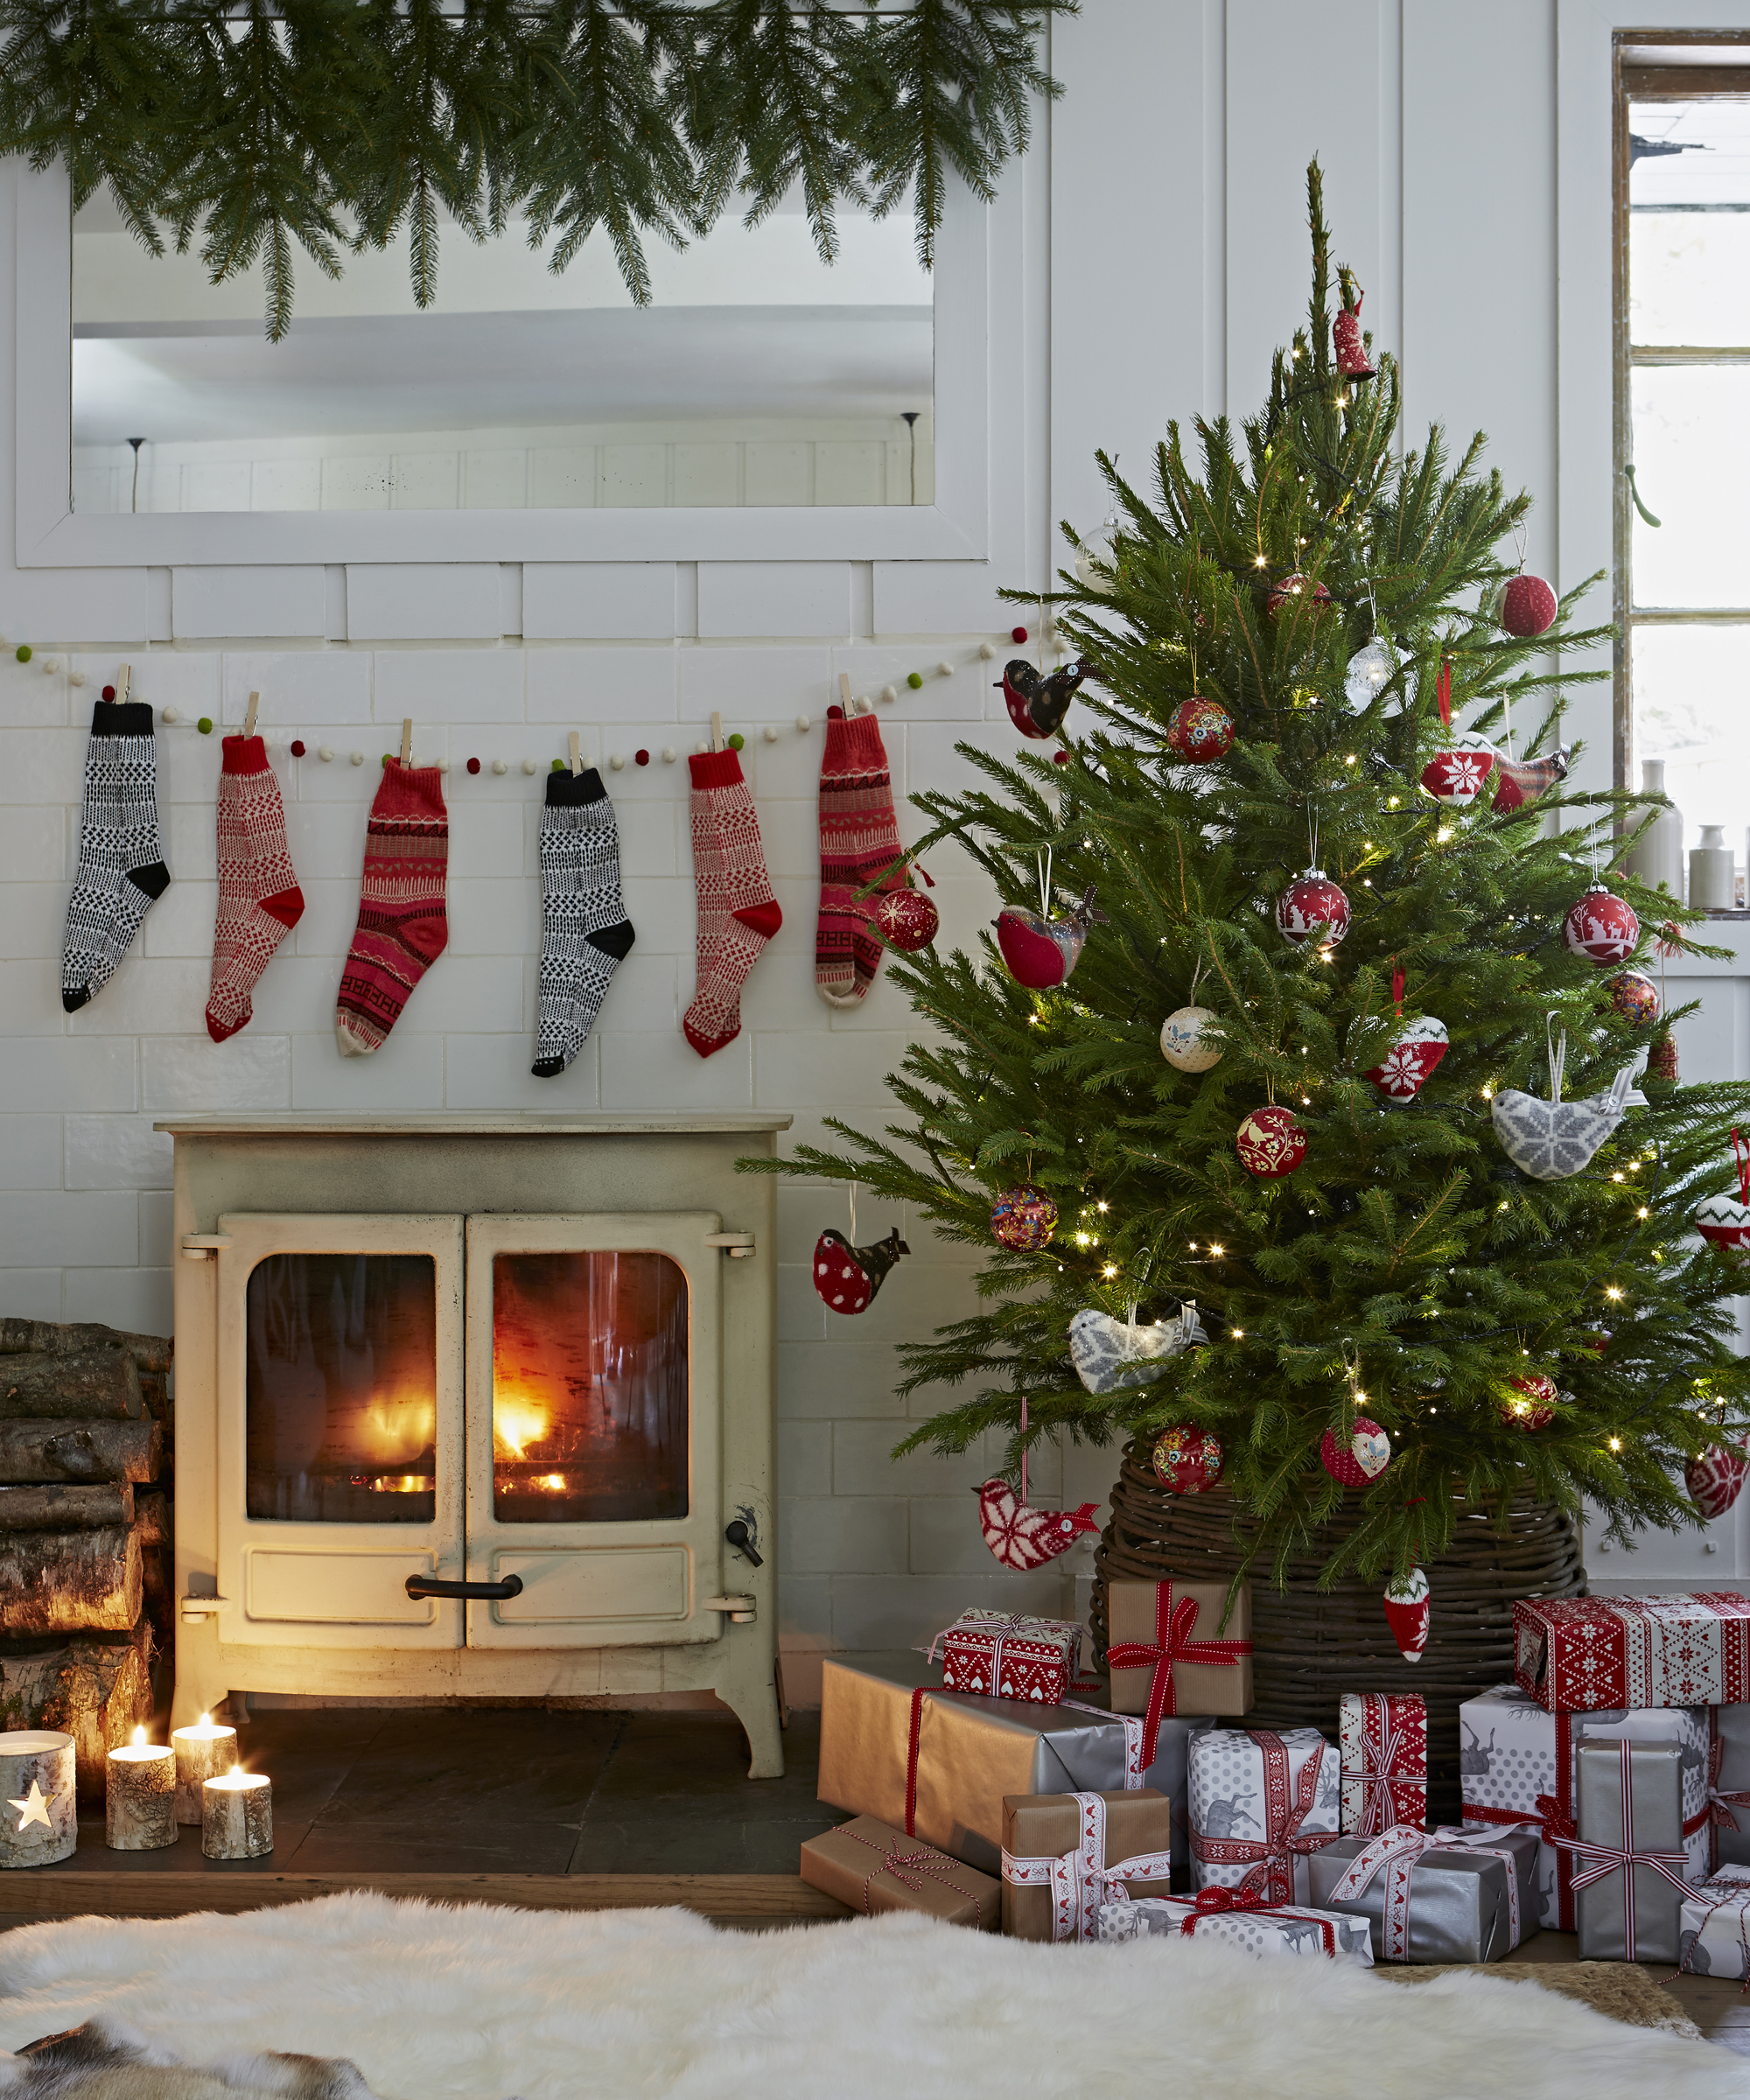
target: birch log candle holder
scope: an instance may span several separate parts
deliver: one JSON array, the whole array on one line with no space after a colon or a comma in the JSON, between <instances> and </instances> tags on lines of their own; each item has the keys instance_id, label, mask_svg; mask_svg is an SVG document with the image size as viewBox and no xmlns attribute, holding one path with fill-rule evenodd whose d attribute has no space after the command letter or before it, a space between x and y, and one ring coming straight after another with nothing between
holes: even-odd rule
<instances>
[{"instance_id":1,"label":"birch log candle holder","mask_svg":"<svg viewBox=\"0 0 1750 2100\"><path fill-rule=\"evenodd\" d=\"M106 1764L106 1844L111 1849L138 1851L164 1848L177 1843L178 1831L175 1813L175 1755L171 1746L148 1744L143 1728L136 1728L133 1743L109 1751Z\"/></svg>"},{"instance_id":2,"label":"birch log candle holder","mask_svg":"<svg viewBox=\"0 0 1750 2100\"><path fill-rule=\"evenodd\" d=\"M6 1803L0 1823L0 1869L25 1868L60 1861L71 1856L76 1846L75 1754L73 1737L56 1731L0 1732L0 1800Z\"/></svg>"},{"instance_id":3,"label":"birch log candle holder","mask_svg":"<svg viewBox=\"0 0 1750 2100\"><path fill-rule=\"evenodd\" d=\"M271 1784L268 1776L234 1768L223 1774L206 1780L202 1788L202 1852L205 1858L215 1859L245 1859L270 1855L274 1848Z\"/></svg>"},{"instance_id":4,"label":"birch log candle holder","mask_svg":"<svg viewBox=\"0 0 1750 2100\"><path fill-rule=\"evenodd\" d=\"M207 1780L229 1771L236 1763L236 1730L231 1726L213 1722L209 1714L202 1714L200 1723L172 1731L172 1741L175 1760L175 1820L179 1826L203 1826L202 1786Z\"/></svg>"}]
</instances>

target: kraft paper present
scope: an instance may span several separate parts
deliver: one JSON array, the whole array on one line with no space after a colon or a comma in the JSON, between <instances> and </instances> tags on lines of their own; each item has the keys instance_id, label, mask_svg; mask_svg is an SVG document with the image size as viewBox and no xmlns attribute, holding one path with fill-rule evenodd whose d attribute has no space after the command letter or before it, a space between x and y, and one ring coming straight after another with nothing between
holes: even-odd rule
<instances>
[{"instance_id":1,"label":"kraft paper present","mask_svg":"<svg viewBox=\"0 0 1750 2100\"><path fill-rule=\"evenodd\" d=\"M1710 1780L1710 1806L1718 1809L1712 1824L1712 1865L1737 1864L1750 1866L1750 1704L1717 1705L1710 1710L1712 1776Z\"/></svg>"},{"instance_id":2,"label":"kraft paper present","mask_svg":"<svg viewBox=\"0 0 1750 2100\"><path fill-rule=\"evenodd\" d=\"M1167 1856L1171 1830L1169 1803L1152 1788L1139 1791L1012 1796L1003 1801L1002 1930L1006 1936L1034 1941L1094 1937L1094 1921L1100 1904L1122 1887L1132 1894L1166 1892L1169 1881L1155 1865ZM1047 1859L1062 1861L1068 1872L1061 1879L1074 1883L1067 1894L1040 1879L1019 1882L1015 1870ZM1137 1876L1096 1885L1088 1869L1110 1869L1133 1860L1143 1869ZM1084 1804L1101 1803L1090 1824Z\"/></svg>"},{"instance_id":3,"label":"kraft paper present","mask_svg":"<svg viewBox=\"0 0 1750 2100\"><path fill-rule=\"evenodd\" d=\"M801 1844L801 1879L867 1915L893 1910L914 1910L942 1921L996 1933L1002 1926L1003 1892L1001 1883L916 1838L869 1816L859 1816Z\"/></svg>"},{"instance_id":4,"label":"kraft paper present","mask_svg":"<svg viewBox=\"0 0 1750 2100\"><path fill-rule=\"evenodd\" d=\"M1580 1958L1675 1963L1680 1959L1680 1915L1686 1894L1681 1805L1681 1751L1672 1744L1589 1740L1578 1746L1576 1793L1578 1839L1626 1860L1573 1893ZM1600 1862L1581 1848L1574 1854L1577 1883Z\"/></svg>"},{"instance_id":5,"label":"kraft paper present","mask_svg":"<svg viewBox=\"0 0 1750 2100\"><path fill-rule=\"evenodd\" d=\"M1227 1583L1164 1583L1115 1578L1108 1586L1109 1650L1131 1644L1159 1648L1160 1592L1166 1591L1170 1624L1176 1606L1189 1600L1196 1611L1185 1630L1165 1644L1172 1650L1189 1646L1191 1655L1170 1655L1172 1697L1164 1711L1227 1717L1242 1716L1254 1704L1252 1657L1249 1652L1226 1662L1195 1657L1214 1642L1251 1642L1250 1586L1242 1584L1230 1613L1227 1613ZM1141 1714L1148 1711L1157 1664L1152 1661L1131 1668L1110 1664L1110 1698L1114 1712Z\"/></svg>"},{"instance_id":6,"label":"kraft paper present","mask_svg":"<svg viewBox=\"0 0 1750 2100\"><path fill-rule=\"evenodd\" d=\"M1680 1914L1680 1964L1685 1971L1742 1982L1750 1979L1750 1868L1734 1864L1723 1867L1682 1901Z\"/></svg>"},{"instance_id":7,"label":"kraft paper present","mask_svg":"<svg viewBox=\"0 0 1750 2100\"><path fill-rule=\"evenodd\" d=\"M914 1695L917 1691L915 1787L908 1831L988 1873L1000 1867L1004 1796L1123 1791L1147 1784L1172 1803L1174 1858L1189 1862L1185 1802L1187 1746L1195 1731L1212 1726L1209 1717L1177 1716L1162 1724L1153 1763L1140 1765L1141 1722L1076 1706L1049 1706L949 1692L942 1688L941 1670L911 1650L824 1660L818 1792L821 1800L906 1831Z\"/></svg>"},{"instance_id":8,"label":"kraft paper present","mask_svg":"<svg viewBox=\"0 0 1750 2100\"><path fill-rule=\"evenodd\" d=\"M1096 1915L1095 1938L1102 1942L1116 1942L1147 1937L1195 1938L1235 1945L1256 1955L1350 1958L1362 1965L1374 1965L1370 1934L1366 1919L1301 1906L1201 1911L1193 1898L1115 1899L1102 1905Z\"/></svg>"},{"instance_id":9,"label":"kraft paper present","mask_svg":"<svg viewBox=\"0 0 1750 2100\"><path fill-rule=\"evenodd\" d=\"M1472 1964L1502 1959L1522 1938L1538 1929L1535 1878L1538 1843L1534 1832L1475 1830L1412 1833L1428 1842L1428 1849L1404 1860L1396 1878L1390 1866L1382 1869L1354 1895L1338 1893L1358 1857L1390 1843L1390 1838L1345 1838L1313 1855L1309 1862L1310 1900L1313 1906L1367 1919L1375 1960Z\"/></svg>"}]
</instances>

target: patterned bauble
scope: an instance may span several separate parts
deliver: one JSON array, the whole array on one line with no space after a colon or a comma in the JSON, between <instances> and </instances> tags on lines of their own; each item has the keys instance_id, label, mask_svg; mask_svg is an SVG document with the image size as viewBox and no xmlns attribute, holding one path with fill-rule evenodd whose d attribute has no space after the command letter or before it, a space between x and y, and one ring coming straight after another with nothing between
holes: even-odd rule
<instances>
[{"instance_id":1,"label":"patterned bauble","mask_svg":"<svg viewBox=\"0 0 1750 2100\"><path fill-rule=\"evenodd\" d=\"M1193 764L1209 763L1224 756L1233 746L1236 729L1233 718L1220 704L1200 696L1184 701L1171 718L1165 737L1169 748L1182 761Z\"/></svg>"},{"instance_id":2,"label":"patterned bauble","mask_svg":"<svg viewBox=\"0 0 1750 2100\"><path fill-rule=\"evenodd\" d=\"M1383 640L1376 637L1350 657L1345 676L1345 696L1351 708L1359 711L1368 707L1395 674L1397 667L1394 655Z\"/></svg>"},{"instance_id":3,"label":"patterned bauble","mask_svg":"<svg viewBox=\"0 0 1750 2100\"><path fill-rule=\"evenodd\" d=\"M1502 1401L1500 1407L1501 1418L1507 1426L1528 1432L1539 1431L1553 1420L1560 1396L1554 1381L1544 1374L1530 1373L1513 1376L1508 1381L1517 1396Z\"/></svg>"},{"instance_id":4,"label":"patterned bauble","mask_svg":"<svg viewBox=\"0 0 1750 2100\"><path fill-rule=\"evenodd\" d=\"M1224 1462L1223 1446L1214 1435L1187 1423L1166 1429L1153 1446L1152 1467L1162 1483L1175 1494L1200 1494L1213 1488L1222 1478Z\"/></svg>"},{"instance_id":5,"label":"patterned bauble","mask_svg":"<svg viewBox=\"0 0 1750 2100\"><path fill-rule=\"evenodd\" d=\"M1368 358L1360 317L1364 294L1344 272L1341 283L1343 304L1333 325L1334 345L1338 372L1345 379L1362 380L1375 377L1376 369Z\"/></svg>"},{"instance_id":6,"label":"patterned bauble","mask_svg":"<svg viewBox=\"0 0 1750 2100\"><path fill-rule=\"evenodd\" d=\"M1163 1024L1160 1034L1161 1054L1180 1071L1195 1074L1208 1070L1219 1062L1225 1048L1225 1037L1219 1017L1210 1010L1192 1004L1173 1012Z\"/></svg>"},{"instance_id":7,"label":"patterned bauble","mask_svg":"<svg viewBox=\"0 0 1750 2100\"><path fill-rule=\"evenodd\" d=\"M1050 1196L1029 1182L999 1192L990 1213L990 1227L997 1239L1004 1246L1017 1252L1033 1252L1044 1248L1052 1238L1058 1219L1058 1207Z\"/></svg>"},{"instance_id":8,"label":"patterned bauble","mask_svg":"<svg viewBox=\"0 0 1750 2100\"><path fill-rule=\"evenodd\" d=\"M1640 935L1639 920L1630 906L1595 881L1568 910L1564 923L1564 939L1570 951L1601 968L1626 962L1633 955Z\"/></svg>"},{"instance_id":9,"label":"patterned bauble","mask_svg":"<svg viewBox=\"0 0 1750 2100\"><path fill-rule=\"evenodd\" d=\"M1450 1046L1446 1027L1436 1016L1420 1016L1402 1026L1380 1064L1368 1070L1363 1075L1390 1100L1402 1103L1412 1100L1441 1061Z\"/></svg>"},{"instance_id":10,"label":"patterned bauble","mask_svg":"<svg viewBox=\"0 0 1750 2100\"><path fill-rule=\"evenodd\" d=\"M1271 1105L1255 1110L1243 1120L1236 1137L1240 1161L1252 1175L1264 1179L1281 1178L1292 1173L1302 1161L1307 1148L1307 1135L1298 1119L1288 1109Z\"/></svg>"},{"instance_id":11,"label":"patterned bauble","mask_svg":"<svg viewBox=\"0 0 1750 2100\"><path fill-rule=\"evenodd\" d=\"M1482 736L1468 732L1452 736L1435 754L1420 774L1420 784L1434 801L1445 807L1466 809L1480 796L1495 766L1498 753Z\"/></svg>"},{"instance_id":12,"label":"patterned bauble","mask_svg":"<svg viewBox=\"0 0 1750 2100\"><path fill-rule=\"evenodd\" d=\"M1642 972L1633 970L1618 973L1604 984L1613 1008L1620 1018L1635 1026L1649 1026L1658 1017L1661 1008L1658 989L1650 977Z\"/></svg>"},{"instance_id":13,"label":"patterned bauble","mask_svg":"<svg viewBox=\"0 0 1750 2100\"><path fill-rule=\"evenodd\" d=\"M1750 1463L1746 1463L1742 1439L1737 1439L1732 1448L1718 1443L1687 1464L1684 1475L1686 1487L1700 1515L1710 1522L1732 1510L1750 1473Z\"/></svg>"},{"instance_id":14,"label":"patterned bauble","mask_svg":"<svg viewBox=\"0 0 1750 2100\"><path fill-rule=\"evenodd\" d=\"M1531 638L1544 633L1554 621L1558 608L1556 595L1545 580L1533 575L1519 574L1508 581L1502 598L1500 618L1502 627L1515 637Z\"/></svg>"},{"instance_id":15,"label":"patterned bauble","mask_svg":"<svg viewBox=\"0 0 1750 2100\"><path fill-rule=\"evenodd\" d=\"M914 953L928 947L935 938L941 923L935 905L926 894L908 886L880 894L874 906L872 918L878 930L890 945L904 953Z\"/></svg>"},{"instance_id":16,"label":"patterned bauble","mask_svg":"<svg viewBox=\"0 0 1750 2100\"><path fill-rule=\"evenodd\" d=\"M1279 899L1275 908L1275 924L1283 936L1297 945L1316 935L1320 945L1336 945L1343 940L1350 926L1350 906L1343 890L1317 868L1309 868L1291 885Z\"/></svg>"},{"instance_id":17,"label":"patterned bauble","mask_svg":"<svg viewBox=\"0 0 1750 2100\"><path fill-rule=\"evenodd\" d=\"M1285 606L1305 598L1317 608L1321 608L1330 603L1330 592L1322 583L1316 583L1301 572L1291 572L1279 578L1270 589L1267 603L1269 612L1275 614Z\"/></svg>"},{"instance_id":18,"label":"patterned bauble","mask_svg":"<svg viewBox=\"0 0 1750 2100\"><path fill-rule=\"evenodd\" d=\"M1674 1034L1667 1026L1655 1038L1649 1049L1643 1077L1675 1084L1679 1077L1678 1053Z\"/></svg>"},{"instance_id":19,"label":"patterned bauble","mask_svg":"<svg viewBox=\"0 0 1750 2100\"><path fill-rule=\"evenodd\" d=\"M1424 1569L1414 1567L1408 1577L1390 1583L1383 1593L1383 1610L1395 1642L1406 1662L1418 1662L1424 1650L1429 1635L1432 1617L1431 1586Z\"/></svg>"},{"instance_id":20,"label":"patterned bauble","mask_svg":"<svg viewBox=\"0 0 1750 2100\"><path fill-rule=\"evenodd\" d=\"M1391 1449L1388 1434L1368 1416L1354 1418L1348 1443L1341 1442L1332 1430L1326 1430L1320 1444L1320 1460L1327 1473L1345 1486L1360 1487L1378 1477L1390 1463Z\"/></svg>"}]
</instances>

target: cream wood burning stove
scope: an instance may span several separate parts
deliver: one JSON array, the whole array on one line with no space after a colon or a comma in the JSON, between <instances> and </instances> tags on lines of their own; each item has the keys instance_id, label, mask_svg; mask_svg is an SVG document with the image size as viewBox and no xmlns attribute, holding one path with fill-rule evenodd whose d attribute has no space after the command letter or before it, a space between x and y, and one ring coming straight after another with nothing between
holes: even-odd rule
<instances>
[{"instance_id":1,"label":"cream wood burning stove","mask_svg":"<svg viewBox=\"0 0 1750 2100\"><path fill-rule=\"evenodd\" d=\"M772 1473L773 1184L734 1172L738 1156L768 1153L788 1117L585 1116L338 1119L216 1116L163 1123L175 1144L177 1660L176 1724L240 1691L493 1698L711 1690L743 1720L755 1777L780 1775Z\"/></svg>"}]
</instances>

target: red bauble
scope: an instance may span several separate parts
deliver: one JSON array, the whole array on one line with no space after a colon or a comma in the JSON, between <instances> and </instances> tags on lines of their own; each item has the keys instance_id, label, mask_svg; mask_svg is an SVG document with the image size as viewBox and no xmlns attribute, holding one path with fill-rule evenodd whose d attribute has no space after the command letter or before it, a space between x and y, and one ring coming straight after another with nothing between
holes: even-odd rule
<instances>
[{"instance_id":1,"label":"red bauble","mask_svg":"<svg viewBox=\"0 0 1750 2100\"><path fill-rule=\"evenodd\" d=\"M1697 1232L1713 1244L1737 1250L1750 1247L1750 1207L1737 1198L1723 1195L1703 1198L1692 1215Z\"/></svg>"},{"instance_id":2,"label":"red bauble","mask_svg":"<svg viewBox=\"0 0 1750 2100\"><path fill-rule=\"evenodd\" d=\"M931 899L910 886L883 893L877 901L872 914L875 926L889 944L905 953L914 953L930 946L939 929L939 914Z\"/></svg>"},{"instance_id":3,"label":"red bauble","mask_svg":"<svg viewBox=\"0 0 1750 2100\"><path fill-rule=\"evenodd\" d=\"M1446 1025L1433 1016L1421 1016L1403 1026L1381 1062L1363 1075L1391 1101L1404 1102L1412 1100L1438 1065L1450 1046Z\"/></svg>"},{"instance_id":4,"label":"red bauble","mask_svg":"<svg viewBox=\"0 0 1750 2100\"><path fill-rule=\"evenodd\" d=\"M1501 1414L1505 1425L1529 1432L1543 1429L1554 1418L1560 1395L1554 1381L1544 1374L1531 1373L1512 1376L1508 1382L1522 1397L1502 1403Z\"/></svg>"},{"instance_id":5,"label":"red bauble","mask_svg":"<svg viewBox=\"0 0 1750 2100\"><path fill-rule=\"evenodd\" d=\"M1223 1446L1214 1435L1189 1424L1180 1424L1166 1430L1155 1443L1152 1454L1153 1469L1165 1486L1176 1494L1200 1494L1214 1487L1221 1479L1224 1463Z\"/></svg>"},{"instance_id":6,"label":"red bauble","mask_svg":"<svg viewBox=\"0 0 1750 2100\"><path fill-rule=\"evenodd\" d=\"M1531 638L1546 632L1556 618L1558 608L1556 595L1546 582L1534 575L1518 574L1508 582L1502 595L1500 619L1503 629L1518 638Z\"/></svg>"},{"instance_id":7,"label":"red bauble","mask_svg":"<svg viewBox=\"0 0 1750 2100\"><path fill-rule=\"evenodd\" d=\"M1348 1443L1340 1443L1334 1432L1326 1430L1320 1442L1320 1460L1327 1473L1345 1486L1360 1487L1378 1477L1390 1463L1390 1445L1386 1432L1368 1417L1358 1416L1352 1421Z\"/></svg>"},{"instance_id":8,"label":"red bauble","mask_svg":"<svg viewBox=\"0 0 1750 2100\"><path fill-rule=\"evenodd\" d=\"M1252 1175L1264 1179L1281 1178L1292 1173L1302 1161L1307 1148L1307 1138L1302 1124L1290 1110L1278 1106L1268 1106L1251 1112L1240 1125L1236 1139L1240 1161Z\"/></svg>"},{"instance_id":9,"label":"red bauble","mask_svg":"<svg viewBox=\"0 0 1750 2100\"><path fill-rule=\"evenodd\" d=\"M1660 999L1657 987L1648 976L1639 971L1631 970L1620 973L1606 981L1605 987L1614 1009L1620 1018L1636 1026L1649 1026L1659 1017Z\"/></svg>"},{"instance_id":10,"label":"red bauble","mask_svg":"<svg viewBox=\"0 0 1750 2100\"><path fill-rule=\"evenodd\" d=\"M1390 1584L1383 1594L1383 1608L1391 1634L1405 1662L1414 1662L1419 1660L1427 1642L1431 1625L1431 1586L1425 1573L1418 1565L1404 1579Z\"/></svg>"},{"instance_id":11,"label":"red bauble","mask_svg":"<svg viewBox=\"0 0 1750 2100\"><path fill-rule=\"evenodd\" d=\"M1058 1209L1054 1199L1033 1185L1023 1184L999 1193L990 1214L992 1231L1001 1243L1017 1252L1038 1251L1049 1242L1058 1220Z\"/></svg>"},{"instance_id":12,"label":"red bauble","mask_svg":"<svg viewBox=\"0 0 1750 2100\"><path fill-rule=\"evenodd\" d=\"M1322 583L1316 583L1300 572L1291 572L1279 578L1269 590L1267 610L1275 614L1285 604L1306 598L1318 608L1330 604L1330 592Z\"/></svg>"},{"instance_id":13,"label":"red bauble","mask_svg":"<svg viewBox=\"0 0 1750 2100\"><path fill-rule=\"evenodd\" d=\"M1685 1484L1700 1515L1712 1522L1732 1508L1750 1473L1741 1440L1733 1450L1717 1444L1698 1458L1690 1461L1685 1468Z\"/></svg>"},{"instance_id":14,"label":"red bauble","mask_svg":"<svg viewBox=\"0 0 1750 2100\"><path fill-rule=\"evenodd\" d=\"M1636 914L1627 902L1613 894L1600 883L1594 882L1568 911L1564 924L1564 939L1570 951L1601 967L1624 962L1631 957L1639 940L1640 926Z\"/></svg>"},{"instance_id":15,"label":"red bauble","mask_svg":"<svg viewBox=\"0 0 1750 2100\"><path fill-rule=\"evenodd\" d=\"M1349 928L1350 906L1343 890L1316 868L1309 868L1291 885L1276 904L1275 924L1284 938L1298 945L1316 935L1320 946L1340 944Z\"/></svg>"},{"instance_id":16,"label":"red bauble","mask_svg":"<svg viewBox=\"0 0 1750 2100\"><path fill-rule=\"evenodd\" d=\"M1420 775L1420 785L1434 800L1447 808L1468 808L1482 792L1497 763L1499 755L1487 739L1473 732L1461 732L1437 752Z\"/></svg>"},{"instance_id":17,"label":"red bauble","mask_svg":"<svg viewBox=\"0 0 1750 2100\"><path fill-rule=\"evenodd\" d=\"M1217 702L1194 696L1182 703L1171 719L1165 736L1168 747L1180 760L1194 764L1208 763L1225 755L1232 746L1236 729L1232 718Z\"/></svg>"}]
</instances>

